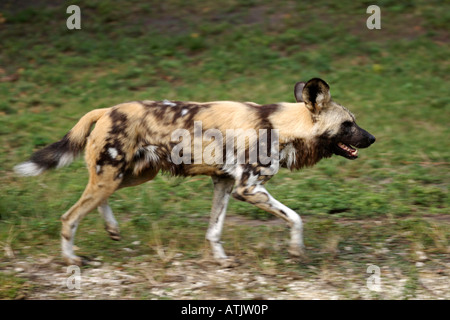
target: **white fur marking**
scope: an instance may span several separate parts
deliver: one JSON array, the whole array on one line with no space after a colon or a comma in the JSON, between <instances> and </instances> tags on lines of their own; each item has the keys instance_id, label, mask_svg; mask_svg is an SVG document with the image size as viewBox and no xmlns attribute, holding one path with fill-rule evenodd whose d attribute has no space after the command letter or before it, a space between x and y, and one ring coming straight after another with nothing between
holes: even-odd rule
<instances>
[{"instance_id":1,"label":"white fur marking","mask_svg":"<svg viewBox=\"0 0 450 320\"><path fill-rule=\"evenodd\" d=\"M301 217L294 211L281 203L275 199L266 191L264 187L259 185L254 192L264 192L269 196L269 200L267 203L271 205L272 207L277 209L285 213L291 224L291 237L290 244L291 248L299 249L300 250L304 248L303 237L303 225Z\"/></svg>"},{"instance_id":2,"label":"white fur marking","mask_svg":"<svg viewBox=\"0 0 450 320\"><path fill-rule=\"evenodd\" d=\"M96 168L96 173L98 174L101 170L101 166L99 165L97 165Z\"/></svg>"},{"instance_id":3,"label":"white fur marking","mask_svg":"<svg viewBox=\"0 0 450 320\"><path fill-rule=\"evenodd\" d=\"M112 159L115 159L117 156L118 155L118 151L114 148L109 148L108 151Z\"/></svg>"},{"instance_id":4,"label":"white fur marking","mask_svg":"<svg viewBox=\"0 0 450 320\"><path fill-rule=\"evenodd\" d=\"M143 148L145 151L145 157L146 161L154 163L159 161L159 157L156 151L157 150L157 146L153 145L148 145Z\"/></svg>"},{"instance_id":5,"label":"white fur marking","mask_svg":"<svg viewBox=\"0 0 450 320\"><path fill-rule=\"evenodd\" d=\"M118 224L115 218L111 208L107 203L104 203L99 206L98 205L98 210L104 219L107 225L113 228L118 228Z\"/></svg>"},{"instance_id":6,"label":"white fur marking","mask_svg":"<svg viewBox=\"0 0 450 320\"><path fill-rule=\"evenodd\" d=\"M251 186L255 185L256 187L256 188L254 192L257 192L258 187L260 187L259 182L258 184L258 179L259 175L254 175L251 171L247 181L246 185Z\"/></svg>"},{"instance_id":7,"label":"white fur marking","mask_svg":"<svg viewBox=\"0 0 450 320\"><path fill-rule=\"evenodd\" d=\"M208 241L219 243L223 228L223 224L225 219L226 213L226 207L228 203L230 195L231 194L224 193L220 205L222 209L221 211L217 213L218 219L212 223L210 225L208 229L206 237Z\"/></svg>"},{"instance_id":8,"label":"white fur marking","mask_svg":"<svg viewBox=\"0 0 450 320\"><path fill-rule=\"evenodd\" d=\"M182 109L181 114L181 116L183 116L187 114L188 112L188 110L186 109Z\"/></svg>"},{"instance_id":9,"label":"white fur marking","mask_svg":"<svg viewBox=\"0 0 450 320\"><path fill-rule=\"evenodd\" d=\"M243 171L242 168L242 166L235 164L230 164L226 163L222 168L222 170L229 174L231 176L235 178L240 178L241 175Z\"/></svg>"},{"instance_id":10,"label":"white fur marking","mask_svg":"<svg viewBox=\"0 0 450 320\"><path fill-rule=\"evenodd\" d=\"M166 99L164 99L163 102L164 105L172 106L176 106L176 103L174 103Z\"/></svg>"},{"instance_id":11,"label":"white fur marking","mask_svg":"<svg viewBox=\"0 0 450 320\"><path fill-rule=\"evenodd\" d=\"M215 185L213 205L210 221L209 227L206 235L206 239L210 241L211 247L213 252L213 256L217 259L226 259L227 257L223 248L220 240L226 213L226 210L230 195L229 191L227 191L227 187L230 182L228 182L224 185L225 182L216 182Z\"/></svg>"},{"instance_id":12,"label":"white fur marking","mask_svg":"<svg viewBox=\"0 0 450 320\"><path fill-rule=\"evenodd\" d=\"M285 146L285 147L281 152L280 156L280 160L285 161L287 166L287 168L290 168L295 164L296 160L296 151L292 143L290 143Z\"/></svg>"},{"instance_id":13,"label":"white fur marking","mask_svg":"<svg viewBox=\"0 0 450 320\"><path fill-rule=\"evenodd\" d=\"M73 259L77 258L78 257L74 254L74 250L73 247L75 235L78 225L79 224L77 224L72 227L72 232L70 240L66 240L63 236L62 239L62 247L63 255L68 258Z\"/></svg>"},{"instance_id":14,"label":"white fur marking","mask_svg":"<svg viewBox=\"0 0 450 320\"><path fill-rule=\"evenodd\" d=\"M44 171L44 168L38 167L40 166L35 163L30 161L28 161L15 166L14 170L18 175L25 176L36 176L40 174Z\"/></svg>"},{"instance_id":15,"label":"white fur marking","mask_svg":"<svg viewBox=\"0 0 450 320\"><path fill-rule=\"evenodd\" d=\"M58 169L62 167L66 166L73 162L74 158L74 155L70 153L64 153L60 158L58 162L58 164L56 168Z\"/></svg>"}]
</instances>

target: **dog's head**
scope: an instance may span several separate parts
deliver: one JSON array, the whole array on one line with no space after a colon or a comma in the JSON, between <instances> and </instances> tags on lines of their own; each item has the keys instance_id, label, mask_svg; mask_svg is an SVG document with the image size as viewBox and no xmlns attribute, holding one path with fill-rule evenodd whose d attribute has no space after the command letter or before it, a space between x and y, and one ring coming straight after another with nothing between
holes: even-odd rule
<instances>
[{"instance_id":1,"label":"dog's head","mask_svg":"<svg viewBox=\"0 0 450 320\"><path fill-rule=\"evenodd\" d=\"M318 78L314 78L306 82L298 82L295 86L294 92L297 102L303 102L311 113L314 124L314 136L320 140L320 144L330 152L352 160L358 158L358 152L356 148L366 148L375 142L375 137L365 130L361 128L356 124L354 115L349 110L332 100L330 94L329 85L324 81Z\"/></svg>"}]
</instances>

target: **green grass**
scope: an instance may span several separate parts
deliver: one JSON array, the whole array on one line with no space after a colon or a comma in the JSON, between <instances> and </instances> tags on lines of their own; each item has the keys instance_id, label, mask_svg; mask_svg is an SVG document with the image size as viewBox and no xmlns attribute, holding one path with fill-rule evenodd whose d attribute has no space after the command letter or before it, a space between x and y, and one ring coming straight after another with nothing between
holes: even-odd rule
<instances>
[{"instance_id":1,"label":"green grass","mask_svg":"<svg viewBox=\"0 0 450 320\"><path fill-rule=\"evenodd\" d=\"M17 81L0 81L0 243L10 245L18 258L43 254L59 255L59 217L78 199L88 179L82 159L66 168L34 178L18 178L12 172L12 167L27 158L33 151L59 139L89 110L139 99L169 99L198 101L221 100L254 101L258 103L293 102L293 84L320 76L330 84L334 99L355 112L359 125L377 136L377 142L355 161L338 158L324 160L315 167L297 172L282 171L268 183L268 189L275 197L305 217L305 241L314 269L284 262L287 256L284 243L289 235L284 227L263 224L272 216L247 204L231 200L228 213L232 216L242 216L261 221L257 226L233 226L224 233L227 250L245 261L272 259L279 271L293 270L300 274L316 274L315 270L352 268L362 271L368 262L399 266L409 277L402 297L413 298L419 284L413 254L418 246L435 260L443 261L448 249L448 229L441 226L442 221L448 221L450 164L449 122L450 116L448 45L449 6L426 1L377 1L382 11L382 30L368 30L365 26L369 1L317 1L313 4L265 1L186 1L172 0L153 5L137 1L76 1L82 12L82 30L67 30L65 8L73 2L48 7L1 5L0 34L0 79L16 74ZM121 226L123 240L119 243L108 241L97 213L89 214L81 225L76 241L83 255L94 257L100 254L111 263L126 258L130 254L121 250L137 239L145 244L132 255L155 255L156 242L175 247L189 257L201 257L205 249L204 239L212 197L211 183L207 177L180 179L158 176L154 181L138 187L122 190L112 196L111 205ZM1 279L0 298L18 298L24 282L18 277L7 275ZM374 250L391 238L389 253L373 254ZM255 244L267 240L267 245L255 250ZM5 256L0 267L13 263ZM344 247L353 247L351 255Z\"/></svg>"}]
</instances>

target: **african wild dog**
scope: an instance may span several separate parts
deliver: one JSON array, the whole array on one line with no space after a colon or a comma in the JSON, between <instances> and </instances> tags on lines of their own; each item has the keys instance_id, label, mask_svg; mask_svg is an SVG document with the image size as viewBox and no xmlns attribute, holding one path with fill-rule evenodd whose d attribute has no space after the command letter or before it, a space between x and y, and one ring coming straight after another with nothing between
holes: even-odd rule
<instances>
[{"instance_id":1,"label":"african wild dog","mask_svg":"<svg viewBox=\"0 0 450 320\"><path fill-rule=\"evenodd\" d=\"M279 159L273 164L293 170L313 165L323 158L330 157L335 154L354 160L358 155L356 148L366 148L376 141L374 137L355 123L355 118L346 108L331 100L328 83L315 77L306 83L302 82L296 83L294 92L297 103L282 103L263 105L226 101L204 103L171 101L140 101L121 104L114 107L94 110L88 113L60 140L33 154L29 160L15 167L17 173L27 176L37 175L48 169L66 166L85 149L85 158L89 172L89 182L81 197L62 217L62 250L65 261L69 264L82 264L82 259L74 254L73 247L74 236L80 220L88 213L97 207L104 219L106 229L112 239L120 240L119 228L108 202L109 196L118 189L137 185L153 179L159 171L178 176L208 175L212 177L214 191L210 222L206 237L210 242L215 259L224 264L229 262L220 241L225 215L230 194L236 199L250 203L285 220L291 227L290 253L296 256L303 256L302 220L299 215L273 198L263 186L273 175L262 172L269 166L260 162L230 163L224 164L189 161L175 164L170 155L177 144L170 138L173 132L181 128L194 136L194 122L201 122L203 132L209 129L216 129L225 134L228 129L276 129L278 134ZM246 154L251 146L247 141L244 145ZM91 126L96 122L95 128L91 131Z\"/></svg>"}]
</instances>

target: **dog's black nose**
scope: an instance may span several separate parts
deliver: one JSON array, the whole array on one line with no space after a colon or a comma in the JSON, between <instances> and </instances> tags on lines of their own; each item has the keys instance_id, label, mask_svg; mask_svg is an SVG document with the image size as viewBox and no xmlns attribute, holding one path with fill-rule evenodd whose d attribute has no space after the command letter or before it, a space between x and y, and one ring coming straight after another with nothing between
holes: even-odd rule
<instances>
[{"instance_id":1,"label":"dog's black nose","mask_svg":"<svg viewBox=\"0 0 450 320\"><path fill-rule=\"evenodd\" d=\"M372 135L370 135L369 139L369 143L372 144L376 141L376 138Z\"/></svg>"}]
</instances>

